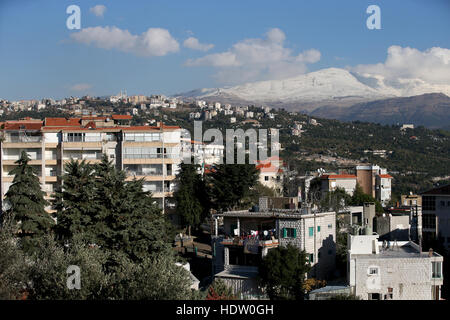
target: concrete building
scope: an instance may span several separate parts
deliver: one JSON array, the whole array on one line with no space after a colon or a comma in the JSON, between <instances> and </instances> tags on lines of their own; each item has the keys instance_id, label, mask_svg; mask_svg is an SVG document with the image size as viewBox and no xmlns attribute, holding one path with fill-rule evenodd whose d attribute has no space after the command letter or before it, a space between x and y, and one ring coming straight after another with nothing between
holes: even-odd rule
<instances>
[{"instance_id":1,"label":"concrete building","mask_svg":"<svg viewBox=\"0 0 450 320\"><path fill-rule=\"evenodd\" d=\"M357 182L357 176L350 174L326 174L321 176L321 190L324 197L327 192L334 191L338 188L343 188L349 195L353 195Z\"/></svg>"},{"instance_id":2,"label":"concrete building","mask_svg":"<svg viewBox=\"0 0 450 320\"><path fill-rule=\"evenodd\" d=\"M224 151L225 147L226 146L212 143L206 143L198 141L191 140L190 138L186 138L182 137L181 140L182 159L185 159L189 157L194 157L194 162L203 165L208 165L219 164L223 163Z\"/></svg>"},{"instance_id":3,"label":"concrete building","mask_svg":"<svg viewBox=\"0 0 450 320\"><path fill-rule=\"evenodd\" d=\"M22 151L26 151L31 159L30 163L36 170L48 199L55 189L61 182L60 177L64 171L64 164L71 159L80 160L84 159L89 163L99 163L103 154L107 155L117 168L126 171L128 181L135 177L144 179L144 189L151 192L161 208L164 200L171 197L175 188L175 178L181 161L180 154L180 128L175 126L133 126L129 124L132 117L128 115L113 115L109 117L47 118L43 121L35 120L8 121L4 123L1 130L2 139L0 143L0 178L1 198L2 200L13 180L13 176L7 174L16 166L15 161L19 158Z\"/></svg>"},{"instance_id":4,"label":"concrete building","mask_svg":"<svg viewBox=\"0 0 450 320\"><path fill-rule=\"evenodd\" d=\"M213 269L214 278L219 278L225 281L236 293L240 293L245 297L261 297L263 293L257 282L258 267L263 257L273 248L290 244L306 251L309 262L312 268L307 276L325 280L334 273L336 249L335 242L335 222L336 217L334 212L321 212L313 213L305 209L271 209L264 207L268 200L263 198L260 201L259 211L251 211L247 210L218 213L213 215L214 226L212 231Z\"/></svg>"},{"instance_id":5,"label":"concrete building","mask_svg":"<svg viewBox=\"0 0 450 320\"><path fill-rule=\"evenodd\" d=\"M347 278L352 293L364 300L439 300L441 296L441 287L443 283L443 257L434 251L422 252L418 245L410 241L384 242L378 241L378 235L349 235L348 242L348 266Z\"/></svg>"},{"instance_id":6,"label":"concrete building","mask_svg":"<svg viewBox=\"0 0 450 320\"><path fill-rule=\"evenodd\" d=\"M410 222L410 215L401 215L383 214L382 216L376 217L376 225L375 232L380 236L380 240L396 241L408 241L410 238L410 231L411 227Z\"/></svg>"},{"instance_id":7,"label":"concrete building","mask_svg":"<svg viewBox=\"0 0 450 320\"><path fill-rule=\"evenodd\" d=\"M260 172L259 182L263 185L274 190L278 195L282 195L283 191L283 186L284 174L285 170L282 159L278 157L273 156L263 160L257 160L256 167Z\"/></svg>"},{"instance_id":8,"label":"concrete building","mask_svg":"<svg viewBox=\"0 0 450 320\"><path fill-rule=\"evenodd\" d=\"M404 206L422 206L422 197L419 195L414 195L411 191L409 195L401 195L401 205Z\"/></svg>"},{"instance_id":9,"label":"concrete building","mask_svg":"<svg viewBox=\"0 0 450 320\"><path fill-rule=\"evenodd\" d=\"M380 201L383 206L387 205L391 198L391 181L393 177L387 173L387 170L376 165L369 165L365 166L357 166L356 169L357 182L362 188L364 192L369 195Z\"/></svg>"},{"instance_id":10,"label":"concrete building","mask_svg":"<svg viewBox=\"0 0 450 320\"><path fill-rule=\"evenodd\" d=\"M429 241L437 239L447 247L450 248L450 185L438 187L422 193L422 207L423 233L424 241Z\"/></svg>"}]
</instances>

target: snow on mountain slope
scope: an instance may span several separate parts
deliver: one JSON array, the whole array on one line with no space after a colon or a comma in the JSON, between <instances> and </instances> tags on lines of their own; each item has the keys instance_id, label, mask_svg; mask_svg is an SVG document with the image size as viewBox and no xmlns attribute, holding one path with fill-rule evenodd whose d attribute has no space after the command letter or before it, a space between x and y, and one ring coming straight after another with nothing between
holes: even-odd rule
<instances>
[{"instance_id":1,"label":"snow on mountain slope","mask_svg":"<svg viewBox=\"0 0 450 320\"><path fill-rule=\"evenodd\" d=\"M223 97L231 97L249 102L280 103L311 103L323 101L364 100L374 100L392 97L398 97L418 95L426 93L441 92L450 96L450 85L431 85L419 79L398 79L394 81L387 80L380 75L360 74L353 73L344 69L334 68L328 68L286 79L254 82L236 86L214 89L204 89L194 90L184 94L176 95L180 96L201 99L211 99Z\"/></svg>"}]
</instances>

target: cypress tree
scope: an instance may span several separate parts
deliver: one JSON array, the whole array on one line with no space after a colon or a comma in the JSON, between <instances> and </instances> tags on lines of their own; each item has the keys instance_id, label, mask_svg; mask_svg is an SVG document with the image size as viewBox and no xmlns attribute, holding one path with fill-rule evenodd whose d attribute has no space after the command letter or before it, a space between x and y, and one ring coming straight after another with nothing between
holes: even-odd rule
<instances>
[{"instance_id":1,"label":"cypress tree","mask_svg":"<svg viewBox=\"0 0 450 320\"><path fill-rule=\"evenodd\" d=\"M183 164L180 165L180 171L177 177L178 189L174 194L174 198L176 203L176 209L179 216L181 217L181 221L184 227L188 227L188 234L191 235L191 227L197 227L202 221L204 209L198 193L200 191L203 181L201 181L201 176L197 173L198 165L190 164Z\"/></svg>"},{"instance_id":2,"label":"cypress tree","mask_svg":"<svg viewBox=\"0 0 450 320\"><path fill-rule=\"evenodd\" d=\"M47 233L54 223L49 213L46 212L45 207L50 203L43 198L45 194L41 189L40 181L32 166L28 164L30 159L25 151L22 151L20 158L15 162L17 165L8 175L14 175L13 182L5 196L5 201L8 207L5 214L8 220L12 222L13 226L18 228L18 234L26 251L31 250L35 239Z\"/></svg>"}]
</instances>

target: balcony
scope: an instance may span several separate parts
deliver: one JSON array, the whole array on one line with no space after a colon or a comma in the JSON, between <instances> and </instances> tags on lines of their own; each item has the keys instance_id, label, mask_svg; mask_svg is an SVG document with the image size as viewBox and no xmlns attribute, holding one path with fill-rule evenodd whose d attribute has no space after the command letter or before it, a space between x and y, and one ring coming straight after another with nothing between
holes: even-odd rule
<instances>
[{"instance_id":1,"label":"balcony","mask_svg":"<svg viewBox=\"0 0 450 320\"><path fill-rule=\"evenodd\" d=\"M279 240L274 237L272 239L264 238L260 239L257 237L253 237L249 236L247 237L246 237L224 238L221 243L222 245L231 246L244 246L249 242L253 242L251 243L260 247L267 248L279 247L278 246L279 244Z\"/></svg>"},{"instance_id":2,"label":"balcony","mask_svg":"<svg viewBox=\"0 0 450 320\"><path fill-rule=\"evenodd\" d=\"M163 158L163 154L162 153L146 154L133 154L125 153L124 156L125 159L161 159ZM171 153L173 154L166 153L165 155L164 153L164 158L171 159L175 159L181 156L179 154Z\"/></svg>"},{"instance_id":3,"label":"balcony","mask_svg":"<svg viewBox=\"0 0 450 320\"><path fill-rule=\"evenodd\" d=\"M22 134L18 135L6 135L5 138L5 142L12 143L40 143L42 140L42 136L40 135L31 135Z\"/></svg>"}]
</instances>

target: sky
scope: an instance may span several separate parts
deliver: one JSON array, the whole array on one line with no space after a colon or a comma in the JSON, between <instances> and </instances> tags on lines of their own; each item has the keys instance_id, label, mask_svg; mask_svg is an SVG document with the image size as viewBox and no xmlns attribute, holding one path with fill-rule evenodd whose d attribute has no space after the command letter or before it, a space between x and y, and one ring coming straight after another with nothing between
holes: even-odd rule
<instances>
[{"instance_id":1,"label":"sky","mask_svg":"<svg viewBox=\"0 0 450 320\"><path fill-rule=\"evenodd\" d=\"M161 94L170 95L195 89L235 85L253 81L286 78L325 68L336 67L364 73L378 74L388 78L416 78L436 84L450 84L450 1L444 0L377 1L373 0L318 1L285 0L281 1L251 0L177 0L91 1L59 0L0 0L0 98L11 100L53 98L88 95L99 96L117 94L124 88L128 94ZM68 29L66 22L70 16L65 10L72 4L81 8L80 29ZM370 5L377 5L380 9L381 29L368 29L366 21L374 12L365 12Z\"/></svg>"}]
</instances>

